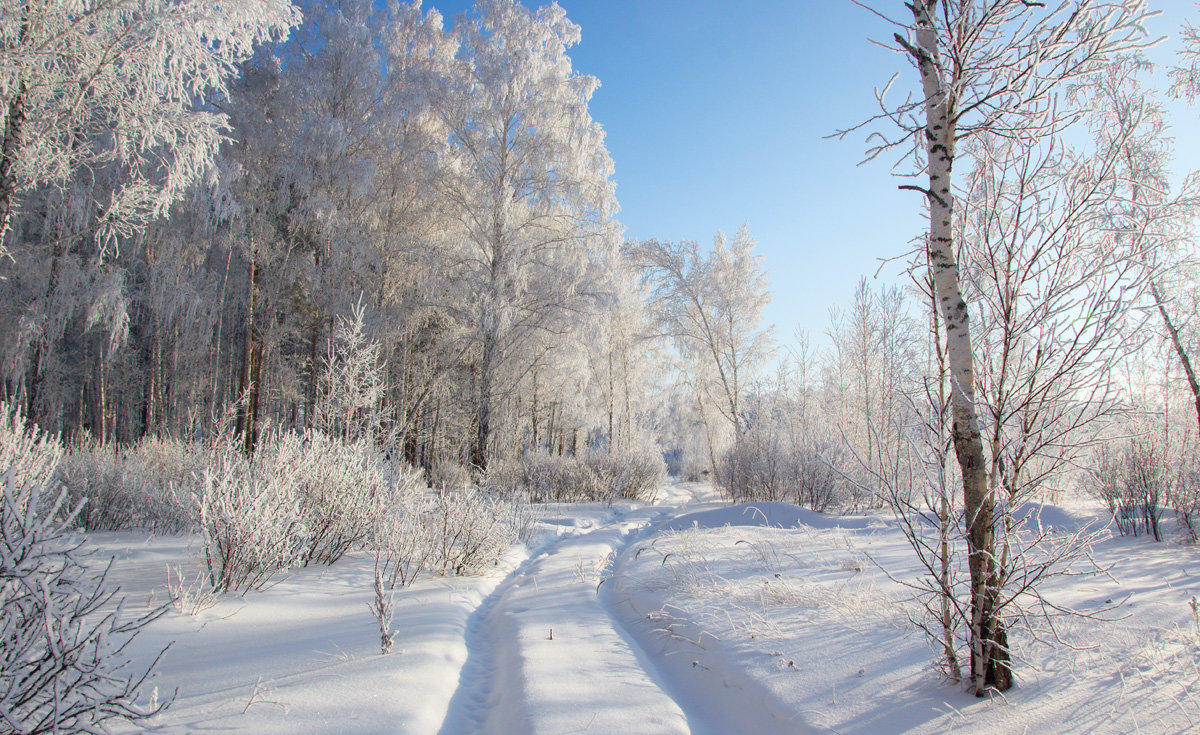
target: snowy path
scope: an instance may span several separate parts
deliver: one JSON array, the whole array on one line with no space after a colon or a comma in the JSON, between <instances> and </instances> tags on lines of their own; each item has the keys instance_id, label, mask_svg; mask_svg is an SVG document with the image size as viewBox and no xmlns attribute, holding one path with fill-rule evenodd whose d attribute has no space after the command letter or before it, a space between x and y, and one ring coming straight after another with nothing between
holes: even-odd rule
<instances>
[{"instance_id":1,"label":"snowy path","mask_svg":"<svg viewBox=\"0 0 1200 735\"><path fill-rule=\"evenodd\" d=\"M1075 648L1026 647L1041 668L1023 667L1020 685L1003 698L979 700L929 673L929 646L911 631L903 590L866 559L902 574L916 572L907 543L887 519L821 515L782 503L729 506L715 501L707 486L667 484L657 505L549 504L539 524L547 539L530 549L515 547L488 573L473 577L426 577L396 596L397 645L390 656L379 655L377 624L365 610L373 595L370 556L353 554L332 567L298 569L263 591L223 598L196 616L167 613L126 649L138 669L173 641L153 680L164 697L177 690L173 706L147 723L117 727L114 731L180 735L213 731L259 735L428 735L565 734L805 735L809 733L1060 732L1068 733L1195 732L1200 719L1200 668L1191 598L1200 595L1200 549L1127 538L1104 539L1093 552L1110 574L1097 578L1062 577L1054 592L1081 610L1107 599L1128 598L1119 621L1068 620L1058 631ZM181 564L195 575L194 538L110 532L93 534L97 565L114 556L111 580L123 584L129 612L151 609L164 600L165 565ZM1085 508L1076 516L1060 513L1065 534L1095 516Z\"/></svg>"},{"instance_id":2,"label":"snowy path","mask_svg":"<svg viewBox=\"0 0 1200 735\"><path fill-rule=\"evenodd\" d=\"M734 732L775 733L780 721L761 698L718 669L719 677L691 667L692 652L683 653L628 602L639 581L624 574L639 543L684 514L715 506L706 486L666 484L656 505L548 505L540 524L547 536L530 550L515 547L493 573L474 577L425 579L397 595L393 625L399 632L393 655L379 656L374 622L365 611L371 594L370 559L358 554L333 567L297 570L268 589L241 597L230 596L195 617L170 613L138 638L134 659L150 661L164 645L174 641L155 678L163 692L180 692L172 707L146 725L160 735L179 735L207 730L261 734L316 735L344 731L373 735L561 735L567 733L634 735L722 735ZM189 538L148 538L135 534L97 534L104 551L118 556L113 575L137 601L161 600L165 563L187 562Z\"/></svg>"},{"instance_id":3,"label":"snowy path","mask_svg":"<svg viewBox=\"0 0 1200 735\"><path fill-rule=\"evenodd\" d=\"M692 496L670 487L666 504L615 512L599 523L585 522L543 545L531 558L514 570L476 610L467 629L468 658L440 735L486 735L515 732L552 735L575 732L664 734L708 732L690 725L691 717L670 695L655 666L611 613L609 595L597 591L616 557L650 524L683 513Z\"/></svg>"}]
</instances>

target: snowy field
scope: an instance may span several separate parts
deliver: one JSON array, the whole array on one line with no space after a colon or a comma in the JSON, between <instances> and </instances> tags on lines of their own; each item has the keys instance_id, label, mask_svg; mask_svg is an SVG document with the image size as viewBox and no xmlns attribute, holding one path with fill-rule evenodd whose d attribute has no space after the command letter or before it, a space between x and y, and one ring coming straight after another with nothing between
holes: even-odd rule
<instances>
[{"instance_id":1,"label":"snowy field","mask_svg":"<svg viewBox=\"0 0 1200 735\"><path fill-rule=\"evenodd\" d=\"M1018 686L1003 696L979 701L938 677L927 642L907 620L915 605L897 579L916 574L910 550L890 517L826 517L784 505L722 506L705 485L664 486L655 505L547 505L531 548L515 548L490 575L424 579L397 594L393 653L379 655L377 624L366 608L373 595L371 559L351 556L332 567L297 570L267 590L227 598L194 616L170 612L139 637L131 655L144 664L170 642L155 681L162 696L179 691L172 706L146 725L152 732L537 734L596 733L648 734L974 732L985 733L1184 733L1200 729L1200 637L1189 600L1200 593L1200 551L1182 545L1119 537L1104 539L1093 551L1105 575L1050 580L1053 598L1087 612L1122 599L1107 621L1071 619L1059 626L1062 642L1053 646L1016 636ZM91 537L103 556L116 556L112 577L124 589L130 610L159 605L166 595L167 565L194 563L189 539L99 532ZM1065 531L1100 517L1099 509L1046 510Z\"/></svg>"}]
</instances>

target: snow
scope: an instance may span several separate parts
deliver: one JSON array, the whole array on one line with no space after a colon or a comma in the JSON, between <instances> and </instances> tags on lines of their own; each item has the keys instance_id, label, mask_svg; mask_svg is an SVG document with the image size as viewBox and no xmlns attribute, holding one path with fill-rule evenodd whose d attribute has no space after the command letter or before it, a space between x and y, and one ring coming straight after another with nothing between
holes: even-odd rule
<instances>
[{"instance_id":1,"label":"snow","mask_svg":"<svg viewBox=\"0 0 1200 735\"><path fill-rule=\"evenodd\" d=\"M172 613L138 638L138 653L145 658L174 640L160 667L157 682L163 697L178 688L178 697L168 711L151 722L155 732L182 733L205 729L252 733L432 733L440 726L468 653L465 638L469 617L504 575L522 562L523 554L516 550L495 573L480 577L423 580L397 595L393 625L400 633L391 656L378 654L378 627L366 607L372 596L372 564L366 557L349 557L332 567L300 569L266 591L230 598L194 617ZM135 539L126 534L96 534L103 549L124 547L114 569L127 583L138 580L132 599L148 600L150 588L156 589L155 601L164 599L165 561L181 562L187 544L173 538Z\"/></svg>"},{"instance_id":2,"label":"snow","mask_svg":"<svg viewBox=\"0 0 1200 735\"><path fill-rule=\"evenodd\" d=\"M775 502L737 504L683 514L659 526L660 531L677 531L694 527L711 529L727 526L759 526L781 528L791 528L802 525L818 528L864 528L870 520L862 517L850 517L821 514L789 503Z\"/></svg>"},{"instance_id":3,"label":"snow","mask_svg":"<svg viewBox=\"0 0 1200 735\"><path fill-rule=\"evenodd\" d=\"M142 661L173 640L155 680L164 696L178 687L175 703L149 724L152 732L334 733L696 733L1065 732L1069 733L1190 732L1200 725L1199 635L1189 601L1200 592L1200 554L1194 547L1108 536L1093 549L1104 575L1052 579L1053 598L1089 613L1117 603L1108 620L1063 619L1056 645L1016 635L1018 685L1003 696L980 700L938 677L929 646L907 619L916 610L907 591L890 578L915 574L911 551L887 516L824 516L781 503L721 506L707 486L667 483L654 505L547 505L531 548L519 547L483 577L426 578L396 594L396 649L380 656L376 624L366 608L372 593L370 559L352 555L332 567L299 569L265 591L228 597L194 617L171 612L139 637L133 656ZM158 604L165 596L166 564L188 563L190 539L95 533L102 556L116 554L112 576L122 583L132 607ZM1049 504L1039 507L1042 526L1067 532L1104 519L1098 507Z\"/></svg>"}]
</instances>

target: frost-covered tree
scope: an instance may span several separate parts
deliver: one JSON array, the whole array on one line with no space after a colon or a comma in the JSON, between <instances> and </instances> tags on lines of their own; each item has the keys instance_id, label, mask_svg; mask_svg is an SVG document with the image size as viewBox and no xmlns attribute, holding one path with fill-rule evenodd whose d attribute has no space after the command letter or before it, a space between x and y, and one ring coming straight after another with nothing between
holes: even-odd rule
<instances>
[{"instance_id":1,"label":"frost-covered tree","mask_svg":"<svg viewBox=\"0 0 1200 735\"><path fill-rule=\"evenodd\" d=\"M0 152L0 248L21 195L41 186L64 186L80 172L113 165L120 176L98 208L94 234L102 245L111 245L165 211L190 185L209 173L225 126L225 118L204 104L223 94L238 62L249 56L255 44L283 35L298 20L295 8L286 0L238 0L216 4L194 0L6 0L0 8L0 120L4 124Z\"/></svg>"},{"instance_id":2,"label":"frost-covered tree","mask_svg":"<svg viewBox=\"0 0 1200 735\"><path fill-rule=\"evenodd\" d=\"M1200 27L1189 23L1185 22L1180 30L1182 46L1179 52L1180 65L1172 67L1169 71L1173 82L1171 90L1172 94L1194 101L1200 97Z\"/></svg>"},{"instance_id":3,"label":"frost-covered tree","mask_svg":"<svg viewBox=\"0 0 1200 735\"><path fill-rule=\"evenodd\" d=\"M1107 209L1111 224L1129 246L1131 256L1143 267L1148 283L1148 293L1167 340L1187 381L1197 422L1200 427L1200 383L1186 339L1179 298L1190 284L1194 261L1193 226L1200 211L1200 174L1194 172L1185 178L1178 190L1173 192L1170 181L1173 148L1164 109L1155 91L1143 85L1143 78L1151 72L1151 64L1138 53L1116 57L1080 91L1088 97L1093 110L1090 123L1098 145L1114 149L1118 186L1115 199Z\"/></svg>"},{"instance_id":4,"label":"frost-covered tree","mask_svg":"<svg viewBox=\"0 0 1200 735\"><path fill-rule=\"evenodd\" d=\"M353 309L350 318L340 318L327 354L318 389L314 422L315 427L329 435L338 437L346 442L381 440L381 417L384 386L379 344L368 336L364 320L364 307L360 304Z\"/></svg>"},{"instance_id":5,"label":"frost-covered tree","mask_svg":"<svg viewBox=\"0 0 1200 735\"><path fill-rule=\"evenodd\" d=\"M452 158L443 193L464 237L454 278L459 285L461 319L472 327L471 341L477 366L475 432L469 462L482 469L488 464L499 405L529 365L520 362L544 336L565 333L592 297L588 283L596 263L615 255L615 232L611 218L615 208L611 161L605 147L603 129L589 117L588 103L599 82L574 71L566 50L580 40L580 30L557 4L532 11L514 0L480 0L473 14L457 22L453 33L462 46L437 107L451 137Z\"/></svg>"},{"instance_id":6,"label":"frost-covered tree","mask_svg":"<svg viewBox=\"0 0 1200 735\"><path fill-rule=\"evenodd\" d=\"M752 378L774 351L770 330L761 326L761 312L771 298L760 256L753 254L755 242L744 225L730 242L722 232L716 235L711 253L703 253L696 242L660 242L656 240L639 243L636 253L650 288L650 307L659 335L671 341L683 359L683 367L693 388L702 420L710 410L721 424L709 429L709 447L715 464L716 448L724 442L713 432L730 433L736 441L748 427L741 405Z\"/></svg>"},{"instance_id":7,"label":"frost-covered tree","mask_svg":"<svg viewBox=\"0 0 1200 735\"><path fill-rule=\"evenodd\" d=\"M364 2L304 4L305 21L287 41L259 52L247 66L228 103L235 138L224 152L234 174L229 193L238 214L231 218L234 275L229 330L239 344L237 392L244 397L238 423L246 447L252 446L261 416L285 412L300 425L312 423L322 373L322 346L360 297L373 323L388 325L378 336L385 351L400 353L406 375L396 382L406 393L394 396L398 421L410 429L416 399L425 389L410 382L424 356L405 352L439 306L428 295L439 294L437 268L444 259L439 236L448 229L435 204L446 134L430 107L430 94L453 54L437 12L422 13L418 4L376 4Z\"/></svg>"},{"instance_id":8,"label":"frost-covered tree","mask_svg":"<svg viewBox=\"0 0 1200 735\"><path fill-rule=\"evenodd\" d=\"M925 180L924 185L905 185L925 195L930 230L923 242L946 337L946 353L950 376L952 419L951 432L961 472L971 588L970 620L971 680L979 697L989 690L1006 691L1013 683L1006 624L1000 613L1000 557L995 534L995 499L990 490L978 398L976 334L970 319L971 304L964 296L954 230L956 201L954 167L962 141L985 132L1017 139L1046 137L1072 118L1052 102L1064 85L1095 71L1109 56L1142 44L1145 4L1139 0L1104 2L1061 2L1049 7L1023 0L920 0L908 4L912 20L892 20L899 30L894 36L895 49L910 60L920 81L919 91L900 104L891 104L880 93L881 117L895 124L900 134L885 138L870 151L872 156L900 148L915 162L914 175Z\"/></svg>"},{"instance_id":9,"label":"frost-covered tree","mask_svg":"<svg viewBox=\"0 0 1200 735\"><path fill-rule=\"evenodd\" d=\"M829 336L833 339L827 384L836 389L837 411L828 418L836 422L852 453L868 474L877 474L900 447L899 427L904 423L903 413L907 410L905 396L912 392L915 379L917 334L902 290L896 286L872 289L864 277L858 284L848 309L832 309ZM864 501L875 502L882 496L869 492Z\"/></svg>"},{"instance_id":10,"label":"frost-covered tree","mask_svg":"<svg viewBox=\"0 0 1200 735\"><path fill-rule=\"evenodd\" d=\"M639 349L638 295L621 278L611 170L601 131L586 110L596 80L574 72L565 53L580 33L554 6L535 13L516 3L484 3L450 33L435 10L423 11L418 3L300 2L304 22L285 38L263 30L253 53L214 41L212 49L238 77L189 96L182 119L223 139L210 176L196 177L165 218L143 217L124 230L105 224L112 194L127 188L131 166L153 184L175 161L165 144L137 149L158 168L105 157L104 135L89 137L61 181L23 179L14 202L5 279L0 277L0 339L4 382L0 396L26 405L30 418L72 440L82 433L126 443L158 433L212 437L232 414L244 451L252 451L263 424L303 431L321 421L318 403L339 369L323 349L358 302L381 368L376 437L393 437L404 458L427 469L471 462L485 424L506 438L493 449L506 454L554 434L555 448L601 444L605 433L634 442L645 362ZM131 17L130 39L145 31L152 13L199 11L199 4L128 1L69 6L95 9L94 20ZM220 5L247 23L250 10L277 7L266 1ZM172 24L162 39L174 43L189 35ZM156 134L144 117L137 133ZM32 12L58 5L29 3Z\"/></svg>"}]
</instances>

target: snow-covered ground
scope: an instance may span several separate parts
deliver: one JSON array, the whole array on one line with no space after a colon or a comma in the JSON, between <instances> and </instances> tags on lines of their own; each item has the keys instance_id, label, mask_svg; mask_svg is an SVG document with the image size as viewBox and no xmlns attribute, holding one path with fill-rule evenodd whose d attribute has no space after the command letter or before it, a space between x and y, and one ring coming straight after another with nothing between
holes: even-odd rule
<instances>
[{"instance_id":1,"label":"snow-covered ground","mask_svg":"<svg viewBox=\"0 0 1200 735\"><path fill-rule=\"evenodd\" d=\"M156 680L163 697L178 689L174 705L148 723L154 732L336 733L571 733L730 733L1052 732L1191 732L1200 728L1200 637L1189 601L1200 592L1200 550L1175 544L1123 538L1104 539L1093 551L1107 575L1050 581L1056 599L1084 610L1129 598L1106 621L1064 620L1056 647L1018 638L1018 686L1002 697L979 700L938 678L928 644L909 624L910 595L879 568L899 577L914 573L911 553L890 518L830 517L779 504L723 507L705 486L668 484L655 505L554 505L545 507L532 548L516 548L490 575L424 579L396 595L396 644L390 656L379 655L377 625L366 607L372 596L370 559L352 556L329 568L297 570L268 590L225 599L194 617L171 612L140 636L131 654L144 663L171 641ZM102 555L116 555L112 578L123 585L130 609L160 604L166 594L167 564L188 564L190 539L95 533ZM1047 509L1065 530L1085 522L1099 511Z\"/></svg>"}]
</instances>

